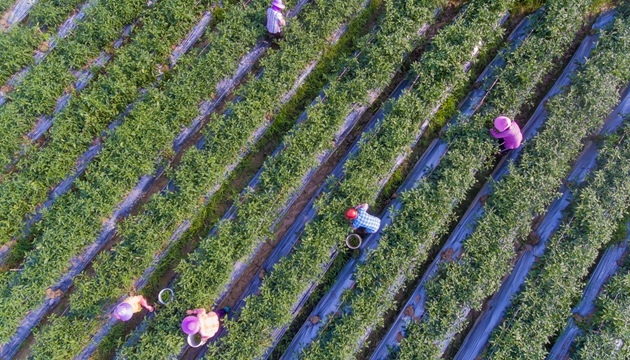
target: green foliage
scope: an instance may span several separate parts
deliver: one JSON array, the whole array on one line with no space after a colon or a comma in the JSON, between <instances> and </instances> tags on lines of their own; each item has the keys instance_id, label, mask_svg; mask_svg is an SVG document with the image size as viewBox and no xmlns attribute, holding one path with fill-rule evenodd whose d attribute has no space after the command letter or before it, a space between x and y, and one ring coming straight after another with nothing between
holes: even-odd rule
<instances>
[{"instance_id":1,"label":"green foliage","mask_svg":"<svg viewBox=\"0 0 630 360\"><path fill-rule=\"evenodd\" d=\"M206 87L190 83L191 77L203 84L215 84L234 71L242 54L255 45L262 26L254 26L260 21L259 14L264 5L261 0L257 8L246 10L235 6L235 21L220 24L229 40L216 33L216 47L205 56L188 55L184 60L189 65L200 65L197 69L183 66L182 74L165 84L164 89L152 88L148 90L146 98L136 106L123 123L108 137L98 158L88 166L83 177L75 182L75 191L59 197L40 222L41 234L35 240L35 248L27 257L24 270L11 276L6 284L2 299L28 298L26 302L4 300L0 310L0 338L8 336L26 311L40 304L44 299L46 288L54 284L66 271L70 260L96 239L101 230L103 219L109 218L116 206L142 175L154 173L161 150L170 148L174 137L198 114L197 104L207 93ZM124 49L109 70L112 75L102 77L88 93L96 97L88 99L80 97L62 113L63 122L51 131L68 131L68 138L58 138L61 150L53 144L36 154L48 154L52 159L28 170L54 173L51 177L33 178L28 184L31 190L45 198L51 184L64 178L78 156L88 145L79 149L79 139L90 130L75 128L81 124L87 128L99 121L104 125L113 121L120 111L136 97L140 85L154 82L158 72L154 66L172 51L171 46L179 41L194 24L204 9L192 0L158 2L143 20L143 24L132 44ZM63 161L68 162L68 168L61 171L54 167ZM58 151L54 154L46 151L53 148ZM1 186L15 183L4 181ZM41 181L41 187L36 187L37 180Z\"/></svg>"},{"instance_id":2,"label":"green foliage","mask_svg":"<svg viewBox=\"0 0 630 360\"><path fill-rule=\"evenodd\" d=\"M622 360L630 358L630 275L625 268L625 271L612 277L598 296L596 300L596 313L587 332L577 337L575 346L576 351L570 358L577 359L596 359L601 358L602 354L606 354L606 358Z\"/></svg>"},{"instance_id":3,"label":"green foliage","mask_svg":"<svg viewBox=\"0 0 630 360\"><path fill-rule=\"evenodd\" d=\"M362 52L360 57L346 60L349 66L343 77L331 83L326 92L326 101L308 110L310 119L285 138L286 148L264 164L260 184L245 196L236 200L239 204L237 220L224 222L219 225L218 235L203 240L198 251L177 269L181 275L176 285L178 306L162 311L148 329L136 349L122 349L123 354L130 356L157 352L161 346L158 339L165 336L181 338L178 325L181 320L182 309L194 306L207 306L215 300L229 281L234 262L248 257L256 246L269 234L269 228L288 200L302 185L301 179L316 163L318 154L333 147L330 141L343 122L353 103L365 103L370 86L384 86L402 61L401 52L410 51L417 36L404 37L396 36L401 33L416 34L422 16L431 17L431 9L395 19L398 25L394 30L390 22L382 22L374 38L368 46L369 35L357 43ZM217 128L226 129L226 124L232 123L239 124L239 136L246 136L263 124L265 113L274 113L277 99L285 93L299 74L326 45L324 38L335 30L339 23L352 15L348 10L354 8L355 13L361 6L362 1L356 1L346 10L338 3L318 4L317 12L329 15L315 19L310 12L304 14L306 24L295 33L287 32L286 41L280 43L281 48L285 45L295 57L287 59L287 54L275 53L264 60L265 76L244 91L245 100L230 106L231 114L216 119L205 132L209 141L202 150L192 149L185 154L179 169L173 175L179 191L173 197L196 191L186 203L180 203L178 208L194 206L196 199L213 186L231 158L215 157L219 143ZM384 42L391 44L390 36L398 41L388 49L381 46ZM234 148L235 156L242 149ZM217 252L216 247L221 247L225 251ZM161 351L180 351L176 348ZM287 73L293 78L289 81ZM210 270L212 277L206 275ZM193 182L189 179L200 179Z\"/></svg>"},{"instance_id":4,"label":"green foliage","mask_svg":"<svg viewBox=\"0 0 630 360\"><path fill-rule=\"evenodd\" d=\"M285 325L291 320L293 304L305 290L321 276L321 266L329 261L331 249L344 241L348 225L341 215L348 205L372 200L378 193L379 183L391 173L397 157L404 153L418 134L420 123L425 119L430 119L441 99L445 98L450 92L449 86L468 80L462 65L471 58L471 50L481 39L496 40L501 37L502 30L492 30L497 24L496 12L487 13L485 6L479 4L479 8L472 7L463 15L434 38L429 50L425 53L417 68L419 73L430 70L434 71L436 76L420 76L416 86L396 101L389 102L386 106L388 110L386 117L361 145L360 151L347 163L344 179L330 192L322 196L316 203L318 214L306 227L299 245L289 257L281 260L264 280L258 296L249 297L238 321L228 322L228 333L219 350L209 352L215 356L233 359L256 357L263 353L270 344L272 331ZM472 22L477 20L484 30L469 31ZM336 349L325 356L347 353L347 349ZM422 7L429 9L436 4L425 3ZM442 58L444 53L449 53L448 60ZM442 96L433 97L437 93Z\"/></svg>"},{"instance_id":5,"label":"green foliage","mask_svg":"<svg viewBox=\"0 0 630 360\"><path fill-rule=\"evenodd\" d=\"M599 169L590 175L586 186L578 191L569 212L569 221L560 228L550 240L545 254L534 266L521 292L517 294L507 312L506 321L491 334L490 344L486 353L498 358L543 358L547 352L545 344L563 328L585 285L583 279L589 274L589 269L595 262L601 248L609 242L626 214L627 204L630 199L630 164L627 160L630 155L630 145L625 141L619 145L607 146L601 150L599 159L601 163ZM525 345L517 339L529 338L533 341Z\"/></svg>"},{"instance_id":6,"label":"green foliage","mask_svg":"<svg viewBox=\"0 0 630 360\"><path fill-rule=\"evenodd\" d=\"M279 98L290 89L305 67L322 55L329 43L325 38L356 13L362 1L358 0L353 4L309 5L305 7L299 18L291 21L284 41L280 41L280 50L271 52L262 62L266 74L257 80L250 80L241 92L245 95L244 101L231 105L232 112L228 115L216 116L209 128L204 130L206 145L203 149L191 148L184 155L179 168L172 170L169 176L173 177L178 191L166 191L163 196L154 196L145 207L146 211L123 222L120 227L119 234L123 241L111 251L100 254L94 264L94 275L81 277L76 284L77 291L72 295L70 317L80 319L92 317L99 313L102 305L124 295L132 284L151 263L155 253L161 251L181 222L197 214L207 192L225 181L225 168L239 161L243 154L243 149L251 146L249 138L251 133L267 121L265 115L274 112ZM189 96L186 91L197 88L204 89L212 81L208 69L233 70L237 63L221 68L221 61L227 62L226 54L244 54L246 49L236 52L230 50L236 42L248 47L259 37L246 33L253 28L262 35L261 19L251 16L263 13L266 1L248 4L247 11L243 14L239 7L233 7L226 14L232 21L219 24L218 34L232 39L225 39L219 36L213 39L213 46L203 59L191 64L181 78L173 77L174 84L170 92ZM159 344L146 344L136 351L148 351L144 354L178 353L183 343L179 331L172 331L173 335L166 335L151 339L143 336L142 343L152 340L158 340ZM163 106L182 120L193 118L198 100L189 102L189 108L181 108L181 101L168 101ZM165 316L174 311L174 307L165 307L159 312ZM56 331L63 331L65 325L52 324ZM234 38L248 35L252 38L248 40ZM155 143L155 138L148 137L146 141ZM210 59L217 61L216 66L209 63ZM35 346L48 346L39 341ZM182 292L178 290L178 300L182 298ZM155 102L146 105L156 107ZM232 267L232 261L224 269ZM170 330L167 326L160 330ZM228 256L227 250L223 255Z\"/></svg>"},{"instance_id":7,"label":"green foliage","mask_svg":"<svg viewBox=\"0 0 630 360\"><path fill-rule=\"evenodd\" d=\"M58 28L78 5L79 6L85 0L43 0L37 2L29 12L28 21L14 25L10 31L4 33L0 33L0 65L0 84L4 84L9 78L9 77L23 68L34 63L33 52L45 41L49 38L51 34L56 32ZM41 50L45 50L47 45L45 43ZM0 12L3 12L2 5L0 3Z\"/></svg>"},{"instance_id":8,"label":"green foliage","mask_svg":"<svg viewBox=\"0 0 630 360\"><path fill-rule=\"evenodd\" d=\"M547 101L548 119L536 137L526 145L518 162L510 165L509 172L500 182L493 184L494 194L488 199L483 216L479 219L474 232L463 244L463 255L459 261L446 263L427 285L426 313L421 323L411 325L407 330L407 337L401 342L400 359L420 358L441 356L440 344L451 334L459 332L467 322L461 319L468 309L479 310L484 300L499 288L502 278L511 268L515 242L526 237L530 230L531 221L537 214L541 214L555 197L559 186L582 147L581 139L599 129L604 118L618 101L619 89L630 80L630 63L615 55L626 50L630 43L627 20L617 20L612 30L604 32L597 49L589 61L572 79L571 87ZM530 333L515 335L512 341L494 351L493 357L506 358L541 358L549 328L540 327ZM569 13L576 23L560 22L577 30L583 13L589 2L549 2L546 16L566 18ZM542 45L546 55L562 53L561 48L552 51L557 44L550 43ZM551 316L540 316L541 311L546 314L554 308L545 303L545 308L536 314L536 320L549 321ZM558 31L567 32L556 22L550 22L554 29L546 34ZM510 351L519 344L524 344L518 351ZM565 44L570 44L571 36L567 35ZM515 93L509 97L523 96ZM474 127L470 122L466 127ZM453 144L463 137L459 136ZM526 344L521 341L526 338Z\"/></svg>"},{"instance_id":9,"label":"green foliage","mask_svg":"<svg viewBox=\"0 0 630 360\"><path fill-rule=\"evenodd\" d=\"M98 1L98 2L85 11L86 15L74 31L74 35L61 40L57 48L40 63L29 71L24 78L23 82L7 95L9 101L0 108L0 139L0 165L3 170L18 156L23 144L27 149L31 145L29 140L24 138L27 133L33 129L40 116L52 113L57 106L57 99L65 93L74 93L73 84L77 81L72 71L78 71L89 67L90 62L98 57L102 49L108 46L119 37L122 28L141 15L152 12L154 8L147 9L145 1L136 0L116 1ZM2 244L6 241L5 227L13 225L13 221L22 221L23 214L12 211L7 213L1 212L3 221L0 233ZM0 60L7 61L9 75L18 70L23 65L13 63L21 58L17 55L6 54L9 58ZM28 195L19 193L23 195L20 200L28 199ZM95 73L99 69L92 69ZM34 201L41 201L36 197ZM73 157L73 162L78 157Z\"/></svg>"}]
</instances>

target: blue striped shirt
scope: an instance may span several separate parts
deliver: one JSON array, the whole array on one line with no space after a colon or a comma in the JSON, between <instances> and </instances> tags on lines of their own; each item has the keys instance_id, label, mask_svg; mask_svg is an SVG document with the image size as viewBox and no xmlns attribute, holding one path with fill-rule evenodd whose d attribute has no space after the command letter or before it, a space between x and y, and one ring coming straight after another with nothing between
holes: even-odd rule
<instances>
[{"instance_id":1,"label":"blue striped shirt","mask_svg":"<svg viewBox=\"0 0 630 360\"><path fill-rule=\"evenodd\" d=\"M378 217L368 214L365 208L359 208L357 218L353 222L353 226L356 228L365 228L368 233L374 233L379 230L381 221Z\"/></svg>"},{"instance_id":2,"label":"blue striped shirt","mask_svg":"<svg viewBox=\"0 0 630 360\"><path fill-rule=\"evenodd\" d=\"M282 29L282 25L284 21L284 18L281 12L279 12L270 7L267 10L267 22L266 26L268 31L273 34L279 33Z\"/></svg>"}]
</instances>

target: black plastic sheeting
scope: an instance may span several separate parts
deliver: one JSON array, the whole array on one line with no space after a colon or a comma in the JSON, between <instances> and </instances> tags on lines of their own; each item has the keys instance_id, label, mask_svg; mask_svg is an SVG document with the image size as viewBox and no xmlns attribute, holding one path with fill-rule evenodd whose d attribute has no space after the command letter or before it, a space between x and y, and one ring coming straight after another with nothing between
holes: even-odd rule
<instances>
[{"instance_id":1,"label":"black plastic sheeting","mask_svg":"<svg viewBox=\"0 0 630 360\"><path fill-rule=\"evenodd\" d=\"M294 359L298 357L304 347L314 340L323 326L327 323L325 319L337 313L342 305L341 300L343 292L353 287L354 283L353 278L357 265L365 261L368 250L377 248L381 233L376 233L366 238L361 248L361 255L357 258L350 259L348 263L339 275L336 282L326 295L322 299L308 317L317 316L323 320L315 324L307 320L302 326L283 355L283 359ZM415 187L418 181L429 174L438 165L447 149L447 144L440 139L436 139L425 152L422 157L412 170L403 184L396 190L399 194ZM494 80L495 75L505 63L499 54L486 68L476 82L482 85L468 95L459 110L464 113L472 115ZM395 214L402 206L399 200L395 198L381 215L382 223L381 228L395 222ZM517 26L508 39L514 47L518 46L523 39L528 29L529 22L526 18ZM367 338L373 329L369 329L364 336L363 341ZM405 279L401 278L398 285L404 283Z\"/></svg>"},{"instance_id":2,"label":"black plastic sheeting","mask_svg":"<svg viewBox=\"0 0 630 360\"><path fill-rule=\"evenodd\" d=\"M482 312L471 330L466 337L455 359L466 359L473 358L479 355L485 346L493 329L501 322L506 310L511 303L511 298L519 291L535 261L542 256L546 249L547 242L562 221L562 213L573 200L573 193L563 185L560 189L561 196L552 203L536 231L541 241L524 253L518 260L508 278L504 281L499 290L491 299L487 308ZM582 183L586 175L595 167L598 154L597 144L590 143L583 151L573 167L566 181L576 185L575 189ZM607 119L600 133L602 135L613 132L622 124L624 115L630 114L630 91L626 91L624 99Z\"/></svg>"},{"instance_id":3,"label":"black plastic sheeting","mask_svg":"<svg viewBox=\"0 0 630 360\"><path fill-rule=\"evenodd\" d=\"M239 299L232 312L228 315L237 313L245 304L246 298L256 293L261 285L263 276L259 276L262 271L268 272L272 271L275 264L290 253L299 239L306 224L312 220L316 214L314 207L314 201L321 193L331 191L326 183L315 193L305 208L300 214L287 233L280 241L270 256L265 262ZM339 179L343 178L345 164L348 159L359 151L359 146L365 135L373 130L384 118L383 109L379 109L363 130L362 136L358 138L348 152L336 166L330 176ZM389 176L391 176L402 163L413 149L428 125L428 120L421 127L422 131L410 146L410 150L397 158L394 166L390 169ZM312 284L300 297L293 307L293 318L297 315L310 296L317 284ZM411 88L414 80L407 78L401 82L389 98L396 99L401 96L403 92ZM267 359L280 339L286 331L288 326L275 330L272 336L272 345L261 359ZM331 249L330 260L324 267L326 271L338 254L336 249ZM378 186L382 188L390 178L386 177ZM225 335L226 329L221 329L217 338ZM469 62L463 66L466 71L470 69L471 63ZM479 49L477 47L473 52L472 56L476 55ZM203 358L203 351L197 358ZM438 112L439 106L432 111Z\"/></svg>"},{"instance_id":4,"label":"black plastic sheeting","mask_svg":"<svg viewBox=\"0 0 630 360\"><path fill-rule=\"evenodd\" d=\"M154 182L163 172L165 168L161 168L155 176L143 176L137 185L118 206L112 217L104 225L101 234L97 240L85 250L83 254L73 259L69 271L58 283L50 288L56 290L61 290L65 293L71 286L74 277L84 270L94 257L114 236L117 222L129 214L134 206L142 197ZM22 322L16 333L9 342L0 349L0 358L11 358L18 351L21 344L29 335L31 331L47 313L60 303L62 296L54 299L46 298L45 303L38 309L28 314ZM236 73L232 78L222 82L220 96L207 106L201 108L202 115L195 120L200 119L212 112L238 82L245 76L268 47L266 43L261 41L251 52L244 56ZM31 225L41 218L41 211L51 205L56 198L68 191L72 183L85 169L87 165L101 150L102 144L93 145L80 159L76 171L54 189L49 199L28 222L25 231L29 231ZM211 13L204 13L201 19L188 36L174 51L171 58L174 61L178 60L196 41L203 33L211 18ZM196 132L184 129L185 136L180 135L177 139L183 142L188 141ZM0 250L0 262L5 261L9 248L4 246ZM149 275L143 276L137 284L145 285ZM109 126L112 130L119 123L115 123ZM84 352L94 351L97 347L93 349L84 350ZM173 148L178 148L176 140ZM308 0L302 0L301 6Z\"/></svg>"},{"instance_id":5,"label":"black plastic sheeting","mask_svg":"<svg viewBox=\"0 0 630 360\"><path fill-rule=\"evenodd\" d=\"M463 242L475 229L476 221L484 210L480 198L491 193L492 189L487 182L480 191L443 247L423 276L419 284L403 308L407 311L399 314L396 320L385 335L370 359L383 359L388 357L389 348L396 347L399 343L397 337L413 319L422 317L425 313L426 291L425 286L437 270L442 258L441 254L445 251L455 251L451 258L457 258L461 251ZM535 112L527 123L522 132L524 141L533 138L546 119L547 115L543 105L546 100L560 92L563 88L569 84L569 78L580 62L587 58L599 37L591 35L586 37L557 81L541 102ZM518 157L523 148L521 147L512 151L500 161L491 177L495 181L499 181L508 171L508 165ZM592 28L601 28L613 20L614 16L608 13L600 16ZM443 351L447 348L454 334L450 334L450 336L442 345ZM464 320L470 309L464 309L460 321ZM413 309L413 317L408 314L408 309Z\"/></svg>"},{"instance_id":6,"label":"black plastic sheeting","mask_svg":"<svg viewBox=\"0 0 630 360\"><path fill-rule=\"evenodd\" d=\"M595 310L595 306L594 301L606 282L620 269L619 263L624 259L627 254L628 248L629 234L624 241L607 249L598 263L596 268L589 280L587 284L582 297L578 305L572 312L583 317L590 316ZM566 328L563 332L557 339L548 356L548 359L568 359L570 347L577 336L582 334L582 330L577 327L572 318L569 318Z\"/></svg>"}]
</instances>

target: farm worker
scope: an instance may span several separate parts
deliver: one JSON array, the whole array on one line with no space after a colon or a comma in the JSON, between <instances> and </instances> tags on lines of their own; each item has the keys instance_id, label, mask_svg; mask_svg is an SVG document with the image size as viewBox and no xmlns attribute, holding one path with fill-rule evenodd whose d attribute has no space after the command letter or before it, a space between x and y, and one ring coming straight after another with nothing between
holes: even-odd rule
<instances>
[{"instance_id":1,"label":"farm worker","mask_svg":"<svg viewBox=\"0 0 630 360\"><path fill-rule=\"evenodd\" d=\"M268 31L269 37L272 39L278 39L282 37L284 33L283 28L286 23L282 11L285 7L281 0L273 0L270 7L267 10L267 20L266 27Z\"/></svg>"},{"instance_id":2,"label":"farm worker","mask_svg":"<svg viewBox=\"0 0 630 360\"><path fill-rule=\"evenodd\" d=\"M353 230L363 230L369 234L377 232L379 230L381 221L380 218L371 215L367 213L368 208L368 204L362 204L353 208L349 208L346 212L346 218L352 221Z\"/></svg>"},{"instance_id":3,"label":"farm worker","mask_svg":"<svg viewBox=\"0 0 630 360\"><path fill-rule=\"evenodd\" d=\"M131 319L132 315L139 312L144 308L150 312L154 312L154 307L149 305L146 299L141 295L131 296L126 299L115 308L114 312L114 316L118 319L123 321L127 321Z\"/></svg>"},{"instance_id":4,"label":"farm worker","mask_svg":"<svg viewBox=\"0 0 630 360\"><path fill-rule=\"evenodd\" d=\"M202 308L191 310L187 310L185 314L192 315L197 315L185 317L182 323L182 329L186 334L191 335L198 333L201 335L201 343L204 343L215 335L219 330L221 326L220 319L230 311L230 307L225 307L225 308L215 311L206 312L206 310Z\"/></svg>"},{"instance_id":5,"label":"farm worker","mask_svg":"<svg viewBox=\"0 0 630 360\"><path fill-rule=\"evenodd\" d=\"M505 116L499 116L494 121L494 126L497 131L493 129L489 130L494 138L498 139L499 143L500 155L506 152L509 150L518 148L521 144L523 137L520 128L516 122Z\"/></svg>"}]
</instances>

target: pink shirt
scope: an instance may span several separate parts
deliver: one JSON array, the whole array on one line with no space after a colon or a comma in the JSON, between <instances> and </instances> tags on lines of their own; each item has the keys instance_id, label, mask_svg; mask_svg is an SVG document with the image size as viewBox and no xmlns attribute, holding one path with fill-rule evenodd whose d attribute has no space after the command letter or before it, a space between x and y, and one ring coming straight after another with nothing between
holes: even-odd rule
<instances>
[{"instance_id":1,"label":"pink shirt","mask_svg":"<svg viewBox=\"0 0 630 360\"><path fill-rule=\"evenodd\" d=\"M523 137L520 128L516 122L512 122L512 124L509 128L502 132L498 133L493 129L490 129L492 136L496 138L503 138L505 142L504 145L506 149L514 149L518 148L521 144Z\"/></svg>"}]
</instances>

